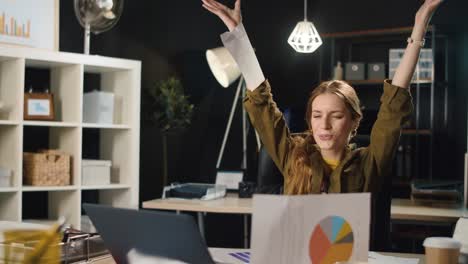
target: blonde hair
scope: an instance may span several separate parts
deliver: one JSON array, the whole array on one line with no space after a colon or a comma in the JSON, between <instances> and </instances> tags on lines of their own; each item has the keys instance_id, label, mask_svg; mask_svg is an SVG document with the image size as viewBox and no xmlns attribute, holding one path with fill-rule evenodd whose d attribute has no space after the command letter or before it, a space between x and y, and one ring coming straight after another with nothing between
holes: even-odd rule
<instances>
[{"instance_id":1,"label":"blonde hair","mask_svg":"<svg viewBox=\"0 0 468 264\"><path fill-rule=\"evenodd\" d=\"M313 178L312 168L321 165L327 174L331 173L329 166L324 166L323 162L319 162L316 164L311 164L309 160L317 161L322 159L310 159L310 155L314 153L314 142L312 131L311 116L312 118L312 104L316 97L322 94L327 93L334 94L341 98L350 112L352 120L355 122L355 127L351 133L349 138L355 135L358 126L362 116L359 99L354 89L347 83L343 81L336 80L323 82L311 92L307 105L306 116L306 120L308 127L308 133L305 135L293 137L294 147L292 150L291 158L293 162L290 163L288 170L289 177L286 178L284 189L285 194L306 194L312 192L312 176Z\"/></svg>"}]
</instances>

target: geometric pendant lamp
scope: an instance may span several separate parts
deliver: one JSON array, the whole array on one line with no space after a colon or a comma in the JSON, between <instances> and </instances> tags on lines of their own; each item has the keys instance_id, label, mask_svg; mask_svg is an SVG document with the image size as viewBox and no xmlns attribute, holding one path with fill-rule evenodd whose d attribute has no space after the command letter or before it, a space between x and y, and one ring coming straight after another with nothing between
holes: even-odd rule
<instances>
[{"instance_id":1,"label":"geometric pendant lamp","mask_svg":"<svg viewBox=\"0 0 468 264\"><path fill-rule=\"evenodd\" d=\"M315 27L313 23L307 20L307 0L304 0L304 21L298 22L296 26L291 34L288 39L288 43L298 52L303 53L311 53L315 51L319 47L322 45L322 40Z\"/></svg>"}]
</instances>

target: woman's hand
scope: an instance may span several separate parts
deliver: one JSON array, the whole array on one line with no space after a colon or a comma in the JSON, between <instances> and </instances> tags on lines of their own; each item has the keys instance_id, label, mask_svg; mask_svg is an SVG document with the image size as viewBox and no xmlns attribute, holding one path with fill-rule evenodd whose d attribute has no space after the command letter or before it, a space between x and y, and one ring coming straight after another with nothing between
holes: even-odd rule
<instances>
[{"instance_id":1,"label":"woman's hand","mask_svg":"<svg viewBox=\"0 0 468 264\"><path fill-rule=\"evenodd\" d=\"M237 27L237 25L241 23L241 5L240 0L236 0L234 9L231 9L220 3L215 0L202 0L203 4L202 6L206 9L220 18L228 28L230 32Z\"/></svg>"},{"instance_id":2,"label":"woman's hand","mask_svg":"<svg viewBox=\"0 0 468 264\"><path fill-rule=\"evenodd\" d=\"M444 0L425 0L424 2L417 12L415 18L415 22L417 23L421 23L426 26L429 22L432 16L437 8L442 2Z\"/></svg>"}]
</instances>

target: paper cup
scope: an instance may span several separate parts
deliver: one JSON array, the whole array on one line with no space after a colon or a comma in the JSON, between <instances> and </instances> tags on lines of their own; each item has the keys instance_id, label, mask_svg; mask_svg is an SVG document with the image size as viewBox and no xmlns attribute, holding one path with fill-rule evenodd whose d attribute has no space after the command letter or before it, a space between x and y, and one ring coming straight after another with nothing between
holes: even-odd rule
<instances>
[{"instance_id":1,"label":"paper cup","mask_svg":"<svg viewBox=\"0 0 468 264\"><path fill-rule=\"evenodd\" d=\"M460 254L459 260L459 264L468 264L468 254L466 254L462 252Z\"/></svg>"},{"instance_id":2,"label":"paper cup","mask_svg":"<svg viewBox=\"0 0 468 264\"><path fill-rule=\"evenodd\" d=\"M423 245L425 248L426 264L457 264L459 257L460 253L461 243L454 239L446 237L430 237L425 239Z\"/></svg>"}]
</instances>

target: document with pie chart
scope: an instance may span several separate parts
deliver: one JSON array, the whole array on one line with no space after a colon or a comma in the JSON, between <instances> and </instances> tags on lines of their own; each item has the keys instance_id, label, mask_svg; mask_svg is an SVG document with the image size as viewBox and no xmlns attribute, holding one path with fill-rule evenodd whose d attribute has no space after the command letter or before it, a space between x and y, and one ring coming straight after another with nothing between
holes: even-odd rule
<instances>
[{"instance_id":1,"label":"document with pie chart","mask_svg":"<svg viewBox=\"0 0 468 264\"><path fill-rule=\"evenodd\" d=\"M331 264L341 261L367 261L369 240L370 206L370 194L365 193L357 194L335 194L291 196L265 195L254 195L253 204L251 259L252 263L278 263Z\"/></svg>"}]
</instances>

